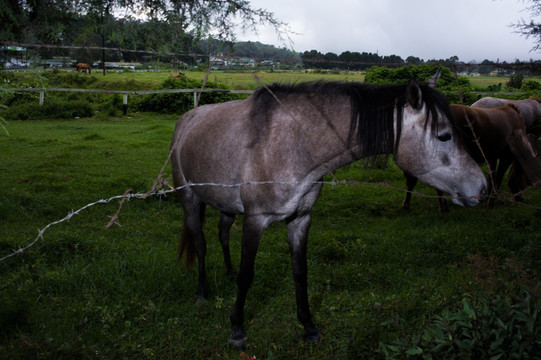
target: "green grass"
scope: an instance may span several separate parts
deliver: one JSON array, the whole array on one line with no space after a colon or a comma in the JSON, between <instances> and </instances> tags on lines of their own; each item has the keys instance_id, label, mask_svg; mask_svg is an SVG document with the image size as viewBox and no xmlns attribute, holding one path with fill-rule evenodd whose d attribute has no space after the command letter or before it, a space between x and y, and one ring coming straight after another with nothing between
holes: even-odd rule
<instances>
[{"instance_id":1,"label":"green grass","mask_svg":"<svg viewBox=\"0 0 541 360\"><path fill-rule=\"evenodd\" d=\"M314 211L308 251L310 301L316 324L324 334L322 343L315 347L305 343L295 313L295 298L285 226L277 223L265 231L256 262L256 277L246 305L247 354L266 359L383 358L378 345L421 332L436 314L462 306L462 301L495 291L486 285L487 280L499 281L509 271L518 274L514 281L535 290L541 263L541 225L539 221L541 195L535 187L526 193L524 204L511 204L500 199L492 211L480 206L469 209L452 206L449 214L438 213L436 198L414 196L410 213L400 210L403 192L381 185L325 185ZM239 352L228 345L230 312L236 296L236 285L226 277L217 232L218 212L209 209L205 230L209 248L207 257L210 295L206 304L196 303L197 273L175 265L176 248L182 227L181 206L174 196L126 201L119 216L119 225L104 228L118 208L118 200L88 208L68 221L49 228L35 246L0 263L0 359L49 358L242 359ZM176 117L136 114L130 117L60 121L10 121L7 126L10 136L0 133L0 257L35 240L38 230L91 202L122 194L129 188L138 193L147 191L166 160ZM357 162L336 172L338 179L405 187L402 172L393 164L387 170L367 169ZM239 265L241 223L239 218L232 230L232 263ZM480 271L479 263L494 258L491 277ZM433 197L436 191L420 185L415 189ZM506 259L513 259L512 270L502 267ZM503 282L502 288L513 289L514 282Z\"/></svg>"},{"instance_id":2,"label":"green grass","mask_svg":"<svg viewBox=\"0 0 541 360\"><path fill-rule=\"evenodd\" d=\"M254 89L264 84L268 85L274 82L291 83L302 81L327 80L354 81L364 81L364 73L355 71L350 72L344 71L337 72L331 71L318 72L301 70L297 71L277 71L273 72L265 71L241 71L211 70L208 80L226 84L236 89ZM101 81L114 83L115 82L132 80L144 83L157 85L171 76L172 72L154 72L138 73L134 72L122 73L108 73L104 77L101 72L94 72L94 75ZM466 76L473 86L481 88L500 83L505 84L509 81L510 76ZM198 79L203 79L206 73L198 71L183 71L189 78ZM535 80L539 81L539 77L529 77L524 80Z\"/></svg>"},{"instance_id":3,"label":"green grass","mask_svg":"<svg viewBox=\"0 0 541 360\"><path fill-rule=\"evenodd\" d=\"M296 83L306 81L328 80L347 81L364 81L364 72L352 71L330 71L326 70L318 71L293 70L289 71L269 71L249 70L243 71L213 70L209 73L208 80L226 85L230 88L238 90L254 90L263 85L268 85L276 82L281 83ZM101 71L95 70L91 77L85 74L76 74L71 71L60 71L65 75L71 75L70 80L75 83L70 86L81 88L127 90L147 90L156 88L178 71L154 72L109 72L104 76ZM43 77L44 71L35 71L26 73L15 73L10 83L11 85L16 84L21 87L59 87L60 85L51 83ZM465 76L476 91L482 91L491 85L506 84L510 81L510 76ZM203 80L206 75L204 71L182 71L189 79L198 80ZM538 77L527 77L524 81L530 80L541 81ZM37 95L33 95L37 103ZM75 94L68 97L74 98Z\"/></svg>"}]
</instances>

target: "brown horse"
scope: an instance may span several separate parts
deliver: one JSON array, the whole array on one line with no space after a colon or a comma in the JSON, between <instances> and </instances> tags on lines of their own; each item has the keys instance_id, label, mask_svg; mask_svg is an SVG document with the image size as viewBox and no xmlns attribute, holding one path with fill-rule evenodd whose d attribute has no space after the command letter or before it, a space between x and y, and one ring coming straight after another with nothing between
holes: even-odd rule
<instances>
[{"instance_id":1,"label":"brown horse","mask_svg":"<svg viewBox=\"0 0 541 360\"><path fill-rule=\"evenodd\" d=\"M485 163L489 166L488 197L487 205L489 208L493 206L496 193L500 186L506 171L513 164L514 180L522 179L522 169L518 163L514 163L514 156L507 141L515 129L520 129L525 132L525 126L524 121L518 109L515 105L511 104L495 108L477 108L461 105L450 105L455 118L463 144L468 152L477 163ZM412 191L418 179L404 171L408 190L402 206L405 210L409 209ZM524 188L523 182L510 181L509 185L514 195ZM440 211L444 212L449 211L442 192L438 190Z\"/></svg>"},{"instance_id":2,"label":"brown horse","mask_svg":"<svg viewBox=\"0 0 541 360\"><path fill-rule=\"evenodd\" d=\"M88 74L91 74L91 68L89 64L87 63L77 63L76 66L76 71L80 73L80 72L87 73L88 70Z\"/></svg>"}]
</instances>

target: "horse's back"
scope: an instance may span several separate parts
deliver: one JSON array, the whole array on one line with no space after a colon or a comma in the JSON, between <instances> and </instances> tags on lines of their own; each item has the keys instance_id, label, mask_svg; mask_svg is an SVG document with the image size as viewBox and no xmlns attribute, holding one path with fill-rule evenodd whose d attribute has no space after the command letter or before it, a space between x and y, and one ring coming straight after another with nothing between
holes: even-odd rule
<instances>
[{"instance_id":1,"label":"horse's back","mask_svg":"<svg viewBox=\"0 0 541 360\"><path fill-rule=\"evenodd\" d=\"M491 97L483 97L477 101L472 104L471 107L491 108L495 107L499 107L505 105L502 99Z\"/></svg>"},{"instance_id":2,"label":"horse's back","mask_svg":"<svg viewBox=\"0 0 541 360\"><path fill-rule=\"evenodd\" d=\"M470 106L480 108L493 108L503 106L510 104L517 106L518 109L523 118L523 120L527 129L531 128L535 125L541 122L541 104L535 99L530 98L528 99L520 100L502 99L490 97L484 97L477 101Z\"/></svg>"}]
</instances>

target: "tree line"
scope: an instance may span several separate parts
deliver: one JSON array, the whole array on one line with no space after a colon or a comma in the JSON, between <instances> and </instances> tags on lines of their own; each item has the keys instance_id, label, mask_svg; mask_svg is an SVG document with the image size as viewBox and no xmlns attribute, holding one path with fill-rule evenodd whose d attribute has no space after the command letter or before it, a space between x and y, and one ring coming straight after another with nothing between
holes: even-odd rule
<instances>
[{"instance_id":1,"label":"tree line","mask_svg":"<svg viewBox=\"0 0 541 360\"><path fill-rule=\"evenodd\" d=\"M406 65L437 64L465 72L486 74L495 71L507 72L507 70L538 73L539 62L521 63L495 63L487 59L479 64L465 64L455 56L448 59L434 59L426 61L414 56L403 59L397 55L383 55L366 52L345 51L340 54L324 53L314 50L298 53L284 47L280 48L255 42L235 42L234 34L238 29L238 20L242 19L240 27L244 29L256 28L259 23L268 23L275 27L278 34L287 38L287 25L274 18L271 12L261 9L251 8L249 3L243 0L94 0L10 0L0 10L0 41L48 45L31 49L31 57L46 59L57 57L72 58L81 62L113 62L120 61L145 63L152 61L194 64L206 59L203 54L231 53L235 57L248 57L260 60L271 59L284 65L314 69L363 70L375 65L393 68ZM91 46L103 48L126 49L131 51L112 51L82 48ZM526 37L528 30L537 25L524 23L520 29ZM167 53L186 54L170 57ZM534 6L540 3L535 0L529 0ZM67 46L81 47L74 50ZM65 46L61 50L53 46ZM155 51L162 54L148 54Z\"/></svg>"},{"instance_id":2,"label":"tree line","mask_svg":"<svg viewBox=\"0 0 541 360\"><path fill-rule=\"evenodd\" d=\"M176 53L189 53L198 52L198 40L210 37L229 42L234 41L237 30L255 30L258 25L265 24L271 25L279 35L287 36L288 26L274 17L268 10L253 8L246 0L58 0L11 0L4 3L0 10L0 41L7 41L32 44L97 46L104 48L109 47ZM95 52L75 53L78 61L92 60L98 56L104 65L106 61L117 61L121 56L124 61L143 60L137 52L117 54L103 50ZM59 54L46 47L39 47L36 55L44 58ZM67 50L65 56L72 56Z\"/></svg>"}]
</instances>

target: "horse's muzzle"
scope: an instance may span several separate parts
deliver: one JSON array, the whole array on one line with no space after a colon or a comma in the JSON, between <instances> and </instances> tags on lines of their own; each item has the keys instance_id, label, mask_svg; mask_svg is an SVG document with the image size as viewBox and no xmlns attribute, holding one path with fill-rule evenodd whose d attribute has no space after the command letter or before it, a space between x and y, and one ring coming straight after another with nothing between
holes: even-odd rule
<instances>
[{"instance_id":1,"label":"horse's muzzle","mask_svg":"<svg viewBox=\"0 0 541 360\"><path fill-rule=\"evenodd\" d=\"M483 185L480 190L478 195L472 196L465 196L459 193L455 194L455 195L452 200L452 202L458 205L466 207L470 207L478 205L481 202L486 198L486 192L487 190L486 185Z\"/></svg>"}]
</instances>

